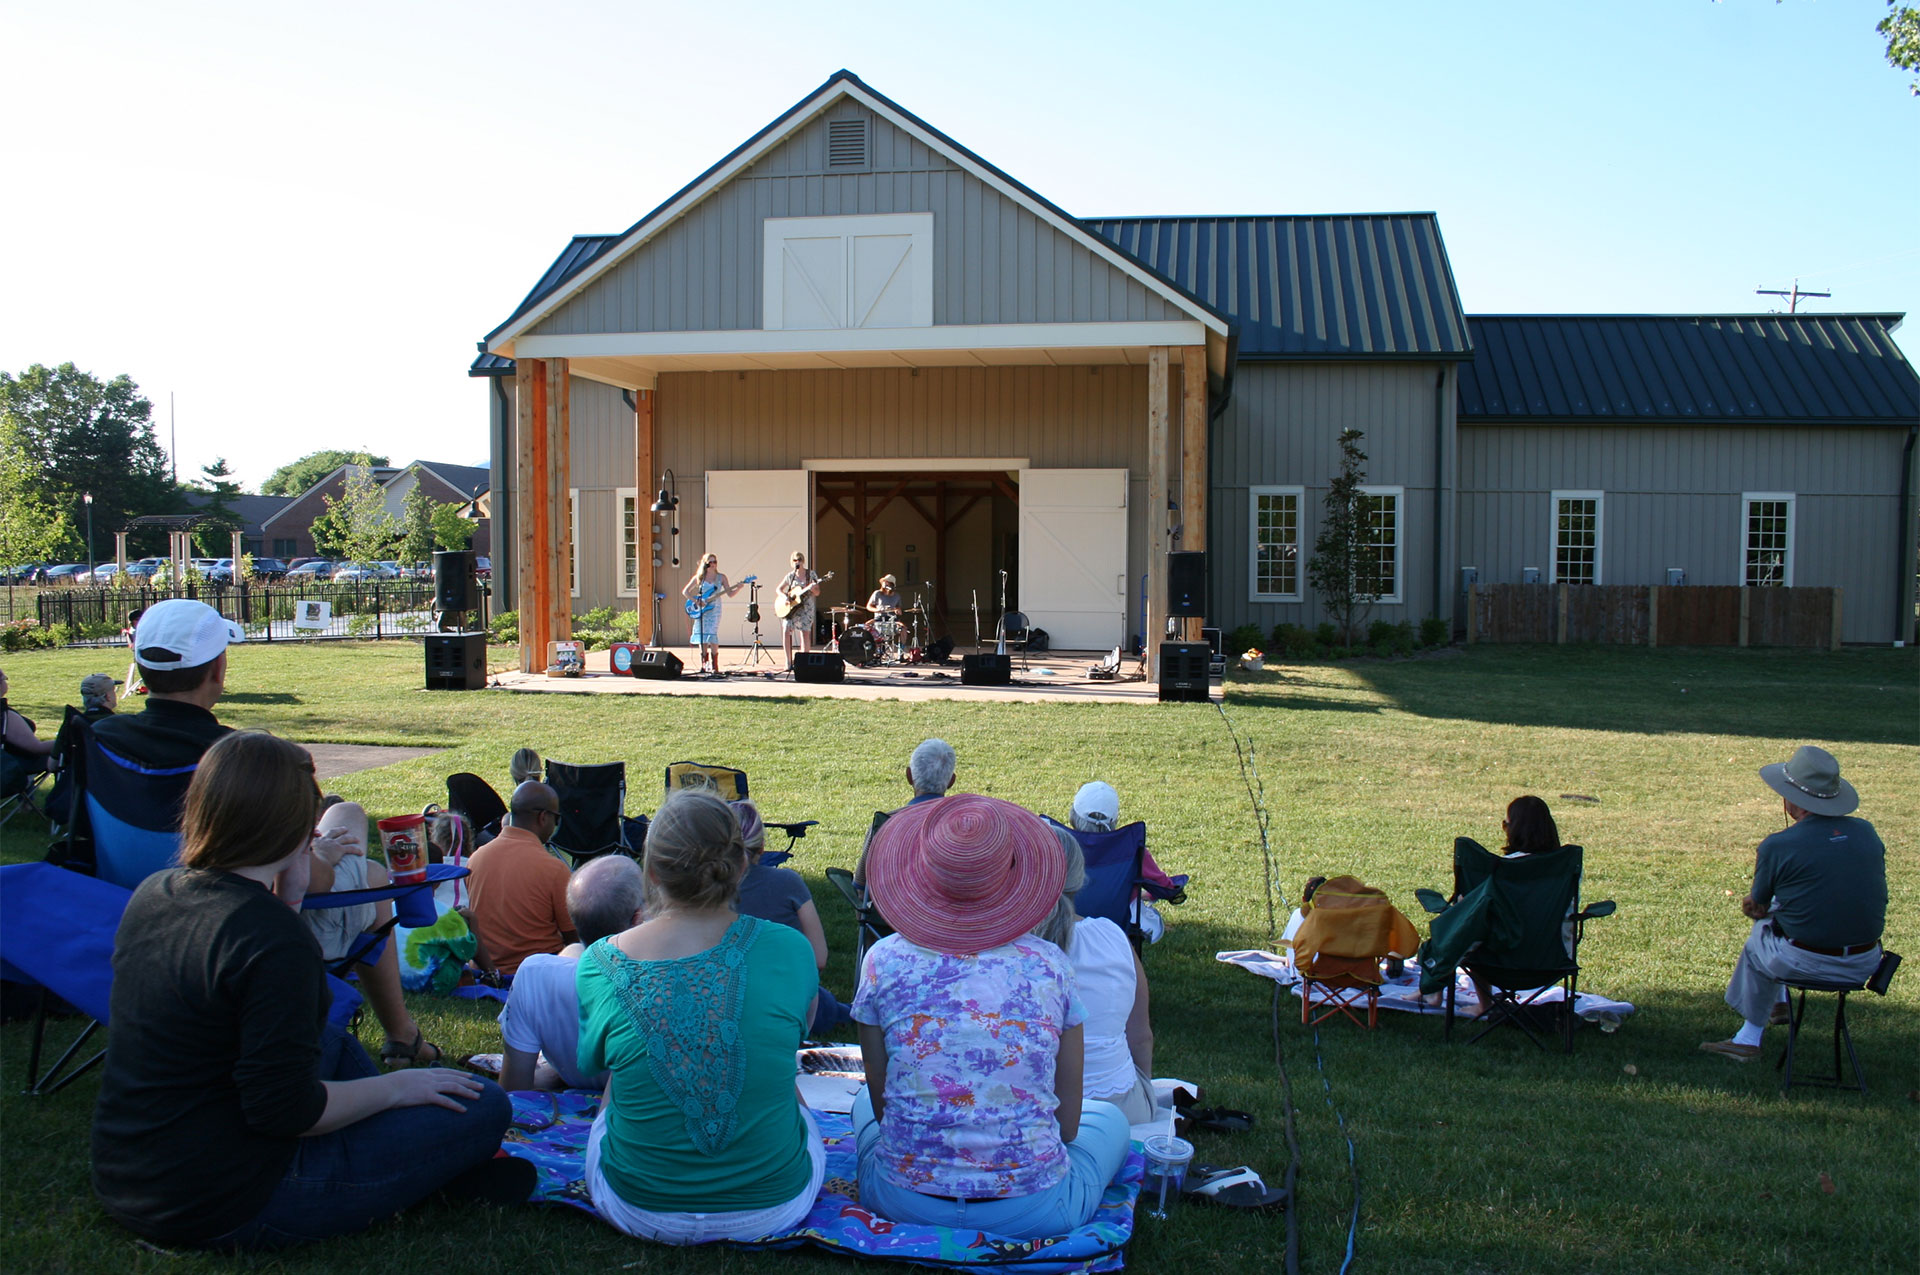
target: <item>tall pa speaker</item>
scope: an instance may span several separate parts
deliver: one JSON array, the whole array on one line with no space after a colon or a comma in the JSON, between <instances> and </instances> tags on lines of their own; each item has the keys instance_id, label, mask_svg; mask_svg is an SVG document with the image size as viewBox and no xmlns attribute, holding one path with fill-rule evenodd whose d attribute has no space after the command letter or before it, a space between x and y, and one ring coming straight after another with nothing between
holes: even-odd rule
<instances>
[{"instance_id":1,"label":"tall pa speaker","mask_svg":"<svg viewBox=\"0 0 1920 1275\"><path fill-rule=\"evenodd\" d=\"M683 662L668 650L651 648L637 652L631 660L631 673L634 677L653 680L669 680L679 678L684 670Z\"/></svg>"},{"instance_id":2,"label":"tall pa speaker","mask_svg":"<svg viewBox=\"0 0 1920 1275\"><path fill-rule=\"evenodd\" d=\"M1163 642L1159 649L1159 678L1158 697L1161 702L1210 702L1209 668L1212 652L1208 643L1183 643Z\"/></svg>"},{"instance_id":3,"label":"tall pa speaker","mask_svg":"<svg viewBox=\"0 0 1920 1275\"><path fill-rule=\"evenodd\" d=\"M474 609L475 556L471 551L461 550L436 551L433 556L435 599L435 610L460 612Z\"/></svg>"},{"instance_id":4,"label":"tall pa speaker","mask_svg":"<svg viewBox=\"0 0 1920 1275\"><path fill-rule=\"evenodd\" d=\"M1172 617L1204 617L1206 610L1206 553L1202 551L1176 551L1167 554L1168 606L1167 614Z\"/></svg>"},{"instance_id":5,"label":"tall pa speaker","mask_svg":"<svg viewBox=\"0 0 1920 1275\"><path fill-rule=\"evenodd\" d=\"M962 685L1006 686L1011 684L1011 656L997 653L976 653L962 656Z\"/></svg>"},{"instance_id":6,"label":"tall pa speaker","mask_svg":"<svg viewBox=\"0 0 1920 1275\"><path fill-rule=\"evenodd\" d=\"M793 674L795 682L810 683L839 683L845 680L845 659L837 652L812 651L795 653Z\"/></svg>"},{"instance_id":7,"label":"tall pa speaker","mask_svg":"<svg viewBox=\"0 0 1920 1275\"><path fill-rule=\"evenodd\" d=\"M450 633L425 636L425 689L475 690L486 687L485 645L486 634L481 632Z\"/></svg>"}]
</instances>

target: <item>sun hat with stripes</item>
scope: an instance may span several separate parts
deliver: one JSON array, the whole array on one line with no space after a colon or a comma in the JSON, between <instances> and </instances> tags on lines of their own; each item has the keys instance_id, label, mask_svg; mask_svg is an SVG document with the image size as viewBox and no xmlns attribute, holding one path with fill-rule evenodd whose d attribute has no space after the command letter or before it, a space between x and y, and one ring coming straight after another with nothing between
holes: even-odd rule
<instances>
[{"instance_id":1,"label":"sun hat with stripes","mask_svg":"<svg viewBox=\"0 0 1920 1275\"><path fill-rule=\"evenodd\" d=\"M866 875L875 902L888 923L910 942L936 951L957 955L977 953L1006 943L1026 933L1050 913L1060 896L1066 864L1055 836L1038 816L1008 801L974 794L962 794L905 808L892 815L875 834Z\"/></svg>"}]
</instances>

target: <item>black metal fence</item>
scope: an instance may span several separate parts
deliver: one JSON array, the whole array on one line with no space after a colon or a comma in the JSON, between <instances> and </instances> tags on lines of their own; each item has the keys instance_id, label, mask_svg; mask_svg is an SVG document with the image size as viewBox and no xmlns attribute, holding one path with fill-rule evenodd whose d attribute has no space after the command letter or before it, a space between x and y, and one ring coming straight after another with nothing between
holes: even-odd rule
<instances>
[{"instance_id":1,"label":"black metal fence","mask_svg":"<svg viewBox=\"0 0 1920 1275\"><path fill-rule=\"evenodd\" d=\"M231 585L192 581L175 589L75 588L44 592L36 600L37 618L43 627L63 626L69 646L120 644L130 614L172 597L197 598L244 627L251 641L364 640L417 637L438 631L486 628L489 589L481 582L475 612L442 614L435 607L434 584L430 580Z\"/></svg>"}]
</instances>

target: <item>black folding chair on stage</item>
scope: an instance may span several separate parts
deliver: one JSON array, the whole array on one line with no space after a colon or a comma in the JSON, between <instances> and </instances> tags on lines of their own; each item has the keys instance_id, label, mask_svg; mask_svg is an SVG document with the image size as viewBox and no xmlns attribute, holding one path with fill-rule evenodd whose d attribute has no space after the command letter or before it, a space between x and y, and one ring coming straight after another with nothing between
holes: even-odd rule
<instances>
[{"instance_id":1,"label":"black folding chair on stage","mask_svg":"<svg viewBox=\"0 0 1920 1275\"><path fill-rule=\"evenodd\" d=\"M632 843L624 810L626 790L624 762L614 762L591 765L574 765L548 759L545 779L558 795L560 822L548 844L568 855L574 867L608 852L636 856L642 847Z\"/></svg>"}]
</instances>

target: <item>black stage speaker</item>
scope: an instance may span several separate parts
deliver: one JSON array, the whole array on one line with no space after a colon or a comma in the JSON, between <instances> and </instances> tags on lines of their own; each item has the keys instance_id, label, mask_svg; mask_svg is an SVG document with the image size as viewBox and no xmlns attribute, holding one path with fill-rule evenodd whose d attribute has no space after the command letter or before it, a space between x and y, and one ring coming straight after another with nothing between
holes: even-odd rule
<instances>
[{"instance_id":1,"label":"black stage speaker","mask_svg":"<svg viewBox=\"0 0 1920 1275\"><path fill-rule=\"evenodd\" d=\"M992 653L965 654L962 658L962 685L1007 686L1011 682L1011 655Z\"/></svg>"},{"instance_id":2,"label":"black stage speaker","mask_svg":"<svg viewBox=\"0 0 1920 1275\"><path fill-rule=\"evenodd\" d=\"M1159 701L1164 702L1210 702L1209 666L1213 649L1206 643L1183 643L1163 642L1159 649Z\"/></svg>"},{"instance_id":3,"label":"black stage speaker","mask_svg":"<svg viewBox=\"0 0 1920 1275\"><path fill-rule=\"evenodd\" d=\"M482 632L459 633L429 635L424 638L426 689L472 690L486 688L486 634Z\"/></svg>"},{"instance_id":4,"label":"black stage speaker","mask_svg":"<svg viewBox=\"0 0 1920 1275\"><path fill-rule=\"evenodd\" d=\"M442 611L467 611L475 608L475 554L464 550L435 551L433 558L435 596L435 609Z\"/></svg>"},{"instance_id":5,"label":"black stage speaker","mask_svg":"<svg viewBox=\"0 0 1920 1275\"><path fill-rule=\"evenodd\" d=\"M1174 617L1204 617L1206 610L1206 553L1202 551L1176 551L1167 554L1168 615Z\"/></svg>"},{"instance_id":6,"label":"black stage speaker","mask_svg":"<svg viewBox=\"0 0 1920 1275\"><path fill-rule=\"evenodd\" d=\"M679 678L682 674L684 666L682 661L669 651L655 648L639 651L632 661L632 676L654 680L669 680Z\"/></svg>"},{"instance_id":7,"label":"black stage speaker","mask_svg":"<svg viewBox=\"0 0 1920 1275\"><path fill-rule=\"evenodd\" d=\"M647 648L637 643L620 642L611 644L609 650L610 670L614 675L629 676L636 676L636 667Z\"/></svg>"},{"instance_id":8,"label":"black stage speaker","mask_svg":"<svg viewBox=\"0 0 1920 1275\"><path fill-rule=\"evenodd\" d=\"M793 672L794 681L804 683L844 683L846 663L843 656L835 652L812 651L796 653Z\"/></svg>"}]
</instances>

